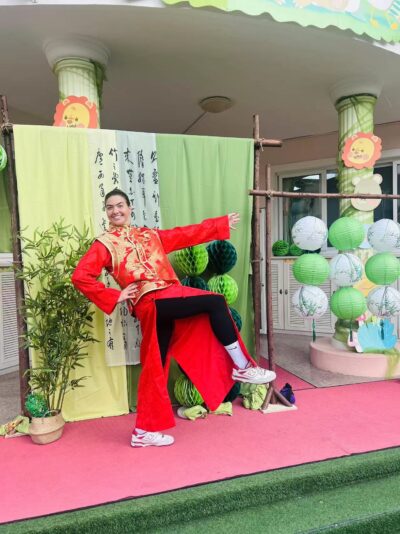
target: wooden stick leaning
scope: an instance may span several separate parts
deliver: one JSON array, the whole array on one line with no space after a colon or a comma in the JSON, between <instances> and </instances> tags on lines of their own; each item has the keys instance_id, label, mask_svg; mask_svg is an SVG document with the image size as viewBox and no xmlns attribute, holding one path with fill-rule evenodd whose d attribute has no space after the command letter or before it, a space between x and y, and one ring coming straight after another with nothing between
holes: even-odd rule
<instances>
[{"instance_id":1,"label":"wooden stick leaning","mask_svg":"<svg viewBox=\"0 0 400 534\"><path fill-rule=\"evenodd\" d=\"M13 264L15 269L20 269L22 265L21 245L18 236L20 232L20 227L18 203L18 194L15 164L15 158L13 128L9 121L7 100L5 96L1 95L0 99L1 115L2 123L0 126L4 141L8 162L7 172L8 180L7 179L11 207L11 225L13 256ZM25 398L29 390L28 378L26 372L29 368L29 354L28 349L24 347L24 339L26 332L26 325L22 312L24 301L24 288L22 280L15 278L15 285L17 325L19 356L19 369L20 399L21 411L25 413Z\"/></svg>"}]
</instances>

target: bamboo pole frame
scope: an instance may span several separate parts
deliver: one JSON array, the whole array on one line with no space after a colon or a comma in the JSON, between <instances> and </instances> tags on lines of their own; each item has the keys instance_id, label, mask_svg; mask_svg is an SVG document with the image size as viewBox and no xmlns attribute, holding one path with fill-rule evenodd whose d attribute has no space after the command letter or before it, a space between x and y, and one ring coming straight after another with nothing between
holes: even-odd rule
<instances>
[{"instance_id":1,"label":"bamboo pole frame","mask_svg":"<svg viewBox=\"0 0 400 534\"><path fill-rule=\"evenodd\" d=\"M3 137L8 160L8 188L10 201L13 262L14 269L17 270L22 267L22 261L21 244L18 237L20 233L20 224L18 202L18 192L15 165L15 157L13 127L9 120L7 97L0 95L0 103L2 123L0 125L1 132ZM23 340L25 336L27 327L22 312L24 300L24 288L22 280L15 278L15 287L17 322L19 364L20 403L21 410L26 416L25 409L25 398L29 390L29 384L26 372L29 368L29 351L24 345Z\"/></svg>"},{"instance_id":2,"label":"bamboo pole frame","mask_svg":"<svg viewBox=\"0 0 400 534\"><path fill-rule=\"evenodd\" d=\"M277 198L336 198L343 199L347 198L368 199L400 199L400 194L367 194L345 193L299 193L278 191L272 190L271 166L267 164L266 181L266 190L260 190L257 186L260 182L259 176L260 152L264 146L281 146L276 140L274 144L267 144L263 145L256 140L259 134L259 117L255 114L254 121L255 126L254 131L255 142L254 187L248 194L255 198L264 196L265 200L266 251L265 255L266 275L265 293L266 299L267 342L269 367L274 372L276 368L272 310L272 279L271 275L272 257L272 235L271 231L272 209L272 199ZM258 207L253 213L253 265L258 265L258 269L253 269L253 291L254 303L256 352L257 356L261 355L257 350L260 346L260 321L257 322L257 317L261 317L261 297L260 260L260 249L255 251L255 247L260 246L260 212ZM267 395L260 410L265 411L270 403L274 404L279 401L286 406L291 406L291 403L287 401L275 387L275 380L270 385ZM253 202L254 208L257 203Z\"/></svg>"}]
</instances>

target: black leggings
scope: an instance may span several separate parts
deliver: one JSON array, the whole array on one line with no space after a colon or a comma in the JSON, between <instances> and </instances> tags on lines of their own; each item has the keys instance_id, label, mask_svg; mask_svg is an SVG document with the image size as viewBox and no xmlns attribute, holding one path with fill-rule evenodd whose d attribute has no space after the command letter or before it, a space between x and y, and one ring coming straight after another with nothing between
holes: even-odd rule
<instances>
[{"instance_id":1,"label":"black leggings","mask_svg":"<svg viewBox=\"0 0 400 534\"><path fill-rule=\"evenodd\" d=\"M214 333L218 340L225 346L235 342L237 338L230 313L229 313L225 298L221 295L206 294L197 296L162 299L156 300L157 318L157 334L163 366L165 362L169 344L173 333L174 323L175 319L181 319L203 313L207 313Z\"/></svg>"}]
</instances>

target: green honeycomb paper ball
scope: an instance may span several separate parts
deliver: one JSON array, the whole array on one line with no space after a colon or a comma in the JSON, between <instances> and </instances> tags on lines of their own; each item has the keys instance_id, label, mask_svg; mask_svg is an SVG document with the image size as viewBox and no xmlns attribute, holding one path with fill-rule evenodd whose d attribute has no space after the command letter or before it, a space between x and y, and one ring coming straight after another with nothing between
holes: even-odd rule
<instances>
[{"instance_id":1,"label":"green honeycomb paper ball","mask_svg":"<svg viewBox=\"0 0 400 534\"><path fill-rule=\"evenodd\" d=\"M366 300L363 294L358 290L352 287L342 287L333 293L330 300L330 307L332 312L340 319L352 321L363 315L367 308Z\"/></svg>"},{"instance_id":2,"label":"green honeycomb paper ball","mask_svg":"<svg viewBox=\"0 0 400 534\"><path fill-rule=\"evenodd\" d=\"M382 252L370 257L365 265L365 274L370 281L378 285L389 285L397 280L399 273L399 261L393 254L386 252Z\"/></svg>"},{"instance_id":3,"label":"green honeycomb paper ball","mask_svg":"<svg viewBox=\"0 0 400 534\"><path fill-rule=\"evenodd\" d=\"M330 226L328 236L329 236L329 240L334 247L341 251L351 250L357 248L364 241L365 235L365 230L363 224L359 221L353 218L347 217L342 217L338 219Z\"/></svg>"},{"instance_id":4,"label":"green honeycomb paper ball","mask_svg":"<svg viewBox=\"0 0 400 534\"><path fill-rule=\"evenodd\" d=\"M238 295L238 287L236 282L230 275L226 274L218 275L212 277L208 282L209 287L210 291L221 294L225 297L226 301L229 305L233 304L236 300Z\"/></svg>"},{"instance_id":5,"label":"green honeycomb paper ball","mask_svg":"<svg viewBox=\"0 0 400 534\"><path fill-rule=\"evenodd\" d=\"M230 312L238 330L240 331L242 327L242 320L240 315L238 311L233 308L229 307Z\"/></svg>"},{"instance_id":6,"label":"green honeycomb paper ball","mask_svg":"<svg viewBox=\"0 0 400 534\"><path fill-rule=\"evenodd\" d=\"M292 267L294 277L299 283L307 285L321 285L327 280L330 270L328 261L320 255L315 253L304 254L297 258Z\"/></svg>"},{"instance_id":7,"label":"green honeycomb paper ball","mask_svg":"<svg viewBox=\"0 0 400 534\"><path fill-rule=\"evenodd\" d=\"M178 377L175 383L174 390L174 394L176 399L180 405L190 407L203 404L203 398L193 384L184 374Z\"/></svg>"},{"instance_id":8,"label":"green honeycomb paper ball","mask_svg":"<svg viewBox=\"0 0 400 534\"><path fill-rule=\"evenodd\" d=\"M204 279L199 276L188 276L181 280L182 285L186 286L203 290L209 290L208 284L207 283Z\"/></svg>"},{"instance_id":9,"label":"green honeycomb paper ball","mask_svg":"<svg viewBox=\"0 0 400 534\"><path fill-rule=\"evenodd\" d=\"M176 264L181 271L186 275L191 276L197 276L203 272L206 268L209 260L207 250L204 245L195 245L197 246L190 247L180 250L175 253L175 260Z\"/></svg>"},{"instance_id":10,"label":"green honeycomb paper ball","mask_svg":"<svg viewBox=\"0 0 400 534\"><path fill-rule=\"evenodd\" d=\"M294 243L290 245L289 251L289 255L292 256L299 256L303 254L304 252L303 250Z\"/></svg>"},{"instance_id":11,"label":"green honeycomb paper ball","mask_svg":"<svg viewBox=\"0 0 400 534\"><path fill-rule=\"evenodd\" d=\"M223 274L228 272L233 268L237 261L237 253L235 247L229 241L225 240L218 240L211 243L207 246L207 249L209 257L209 268L214 272L218 274Z\"/></svg>"},{"instance_id":12,"label":"green honeycomb paper ball","mask_svg":"<svg viewBox=\"0 0 400 534\"><path fill-rule=\"evenodd\" d=\"M284 256L288 255L290 247L288 242L284 240L279 240L275 242L274 242L272 246L272 251L274 256Z\"/></svg>"}]
</instances>

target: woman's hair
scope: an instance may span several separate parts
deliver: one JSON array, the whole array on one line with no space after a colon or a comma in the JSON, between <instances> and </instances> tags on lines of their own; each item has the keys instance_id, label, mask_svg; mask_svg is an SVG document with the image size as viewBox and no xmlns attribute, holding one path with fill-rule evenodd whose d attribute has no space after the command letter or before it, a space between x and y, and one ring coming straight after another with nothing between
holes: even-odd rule
<instances>
[{"instance_id":1,"label":"woman's hair","mask_svg":"<svg viewBox=\"0 0 400 534\"><path fill-rule=\"evenodd\" d=\"M130 201L126 193L123 191L117 188L114 189L106 194L105 198L105 202L107 202L108 198L109 198L113 196L121 196L125 199L128 206L130 206Z\"/></svg>"}]
</instances>

